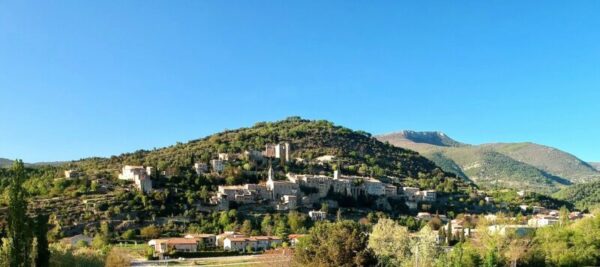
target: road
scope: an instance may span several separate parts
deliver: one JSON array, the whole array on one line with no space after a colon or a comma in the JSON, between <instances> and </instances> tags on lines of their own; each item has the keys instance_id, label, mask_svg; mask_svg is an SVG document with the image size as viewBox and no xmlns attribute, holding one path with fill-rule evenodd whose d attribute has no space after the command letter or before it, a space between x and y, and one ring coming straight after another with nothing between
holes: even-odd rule
<instances>
[{"instance_id":1,"label":"road","mask_svg":"<svg viewBox=\"0 0 600 267\"><path fill-rule=\"evenodd\" d=\"M290 258L285 256L277 255L244 255L242 256L209 257L205 258L189 258L182 260L175 259L163 260L138 260L132 261L131 266L167 266L171 265L178 266L202 266L206 267L229 266L268 266L272 267L281 266L289 266Z\"/></svg>"}]
</instances>

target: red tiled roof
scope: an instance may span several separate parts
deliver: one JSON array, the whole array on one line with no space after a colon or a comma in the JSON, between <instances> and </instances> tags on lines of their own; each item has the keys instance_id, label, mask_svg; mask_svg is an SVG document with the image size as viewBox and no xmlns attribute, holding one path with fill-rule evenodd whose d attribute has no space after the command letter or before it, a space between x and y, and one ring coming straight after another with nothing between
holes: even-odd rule
<instances>
[{"instance_id":1,"label":"red tiled roof","mask_svg":"<svg viewBox=\"0 0 600 267\"><path fill-rule=\"evenodd\" d=\"M305 236L305 234L292 234L288 235L289 240L290 239L293 239L300 238Z\"/></svg>"}]
</instances>

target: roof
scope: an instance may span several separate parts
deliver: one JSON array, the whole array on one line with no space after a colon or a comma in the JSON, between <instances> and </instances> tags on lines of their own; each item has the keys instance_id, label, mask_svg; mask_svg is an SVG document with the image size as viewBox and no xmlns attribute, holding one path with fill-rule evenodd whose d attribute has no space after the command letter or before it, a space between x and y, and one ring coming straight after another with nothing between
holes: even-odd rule
<instances>
[{"instance_id":1,"label":"roof","mask_svg":"<svg viewBox=\"0 0 600 267\"><path fill-rule=\"evenodd\" d=\"M195 238L170 238L166 239L157 239L156 238L155 243L159 244L160 243L165 243L169 245L176 245L183 244L194 245L198 243L198 240Z\"/></svg>"},{"instance_id":2,"label":"roof","mask_svg":"<svg viewBox=\"0 0 600 267\"><path fill-rule=\"evenodd\" d=\"M198 234L187 234L184 236L191 236L193 238L203 238L212 237L216 237L216 235L214 234L210 234L200 233Z\"/></svg>"},{"instance_id":3,"label":"roof","mask_svg":"<svg viewBox=\"0 0 600 267\"><path fill-rule=\"evenodd\" d=\"M289 240L290 239L294 239L299 238L306 236L305 234L292 234L288 235Z\"/></svg>"}]
</instances>

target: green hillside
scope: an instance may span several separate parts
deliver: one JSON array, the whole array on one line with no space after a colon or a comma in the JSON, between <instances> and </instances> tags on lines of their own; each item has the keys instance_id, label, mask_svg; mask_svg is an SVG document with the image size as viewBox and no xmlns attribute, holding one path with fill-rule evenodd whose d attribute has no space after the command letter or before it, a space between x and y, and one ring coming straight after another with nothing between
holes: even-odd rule
<instances>
[{"instance_id":1,"label":"green hillside","mask_svg":"<svg viewBox=\"0 0 600 267\"><path fill-rule=\"evenodd\" d=\"M596 182L585 183L573 185L569 187L563 189L555 193L553 196L559 199L565 200L575 204L577 208L582 209L591 209L600 208L600 181L594 181Z\"/></svg>"},{"instance_id":2,"label":"green hillside","mask_svg":"<svg viewBox=\"0 0 600 267\"><path fill-rule=\"evenodd\" d=\"M290 143L292 148L291 158L301 158L309 161L323 155L333 155L342 163L344 171L363 175L390 176L401 179L409 177L431 177L441 171L434 163L413 151L386 144L379 141L366 132L355 131L339 126L327 121L312 121L294 117L276 122L265 122L257 123L253 127L227 131L185 143L181 143L165 148L150 151L142 150L108 158L92 158L70 163L84 170L103 170L118 171L123 164L154 166L161 170L165 170L171 173L177 173L181 169L190 169L194 161L208 161L216 157L217 153L241 153L247 150L263 150L266 144L275 143L285 141ZM318 170L312 170L306 166L305 172L313 172ZM301 166L289 166L292 167L305 168Z\"/></svg>"},{"instance_id":3,"label":"green hillside","mask_svg":"<svg viewBox=\"0 0 600 267\"><path fill-rule=\"evenodd\" d=\"M436 189L441 197L466 196L473 191L471 184L443 171L431 161L415 152L378 141L366 132L350 130L327 121L315 121L293 117L282 121L257 123L252 127L222 132L201 139L149 151L143 150L105 158L90 158L70 162L57 166L31 166L27 168L28 178L23 186L31 197L30 211L56 214L55 224L60 226L57 235L80 233L85 229L94 231L92 222L109 221L128 221L133 220L141 224L182 216L196 221L205 216L206 209L214 208L209 199L215 195L219 185L230 184L258 183L265 180L267 170L271 165L275 171L276 179L284 179L285 172L330 174L341 164L342 173L370 176L398 185L417 186L424 189ZM124 164L152 166L158 171L151 175L153 191L147 195L133 189L131 182L118 180L117 175ZM246 150L264 150L266 144L282 142L290 142L292 152L290 162L258 160L240 155ZM226 162L223 173L212 172L197 174L192 168L194 162L206 162L217 157L218 153L227 153L237 159ZM480 209L478 197L461 201L447 201L428 208L442 211L447 209L474 210ZM374 200L359 202L338 197L340 204L355 209L380 209ZM250 207L239 207L240 215L246 216L258 209L259 213L272 211L272 207L258 205ZM9 182L10 170L2 168L0 172L0 191L5 192ZM407 211L401 202L394 202L385 210L394 214ZM75 169L81 173L80 177L73 179L63 179L64 169ZM313 160L324 155L333 155L337 158L328 164ZM206 231L215 232L222 230L213 227ZM186 229L172 230L181 232ZM6 203L0 202L0 208Z\"/></svg>"},{"instance_id":4,"label":"green hillside","mask_svg":"<svg viewBox=\"0 0 600 267\"><path fill-rule=\"evenodd\" d=\"M440 145L436 138L429 138L433 141L428 143L419 134L405 134L411 131L404 131L394 134L377 136L378 139L397 146L417 151L434 162L446 171L454 173L458 176L470 179L482 186L495 186L496 180L499 186L517 189L528 189L543 193L554 192L566 185L600 179L600 173L589 164L582 161L570 154L557 149L531 143L507 143L475 145L466 145L452 139L446 135L435 132L439 136L447 139L446 144L462 144L457 146ZM427 132L425 136L431 136L431 132ZM412 137L419 136L418 140Z\"/></svg>"},{"instance_id":5,"label":"green hillside","mask_svg":"<svg viewBox=\"0 0 600 267\"><path fill-rule=\"evenodd\" d=\"M489 147L498 152L508 156L516 160L526 163L555 176L562 177L576 183L592 181L600 179L600 173L594 168L587 163L570 154L555 148L532 143L500 143L498 144L487 144L481 146Z\"/></svg>"},{"instance_id":6,"label":"green hillside","mask_svg":"<svg viewBox=\"0 0 600 267\"><path fill-rule=\"evenodd\" d=\"M496 181L500 187L520 189L526 189L538 192L548 193L557 190L557 187L568 182L548 174L536 168L489 149L474 147L464 147L435 152L442 155L446 158L451 160L461 167L461 172L465 174L468 178L480 185L491 187L496 186ZM424 152L424 156L431 158L435 161L439 161L436 156L431 156L432 152ZM439 164L443 167L446 165Z\"/></svg>"}]
</instances>

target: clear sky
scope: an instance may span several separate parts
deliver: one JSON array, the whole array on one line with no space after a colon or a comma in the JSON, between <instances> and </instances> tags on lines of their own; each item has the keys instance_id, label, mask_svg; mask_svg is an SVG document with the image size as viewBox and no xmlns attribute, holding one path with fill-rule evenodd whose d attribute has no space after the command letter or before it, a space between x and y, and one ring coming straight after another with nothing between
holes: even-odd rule
<instances>
[{"instance_id":1,"label":"clear sky","mask_svg":"<svg viewBox=\"0 0 600 267\"><path fill-rule=\"evenodd\" d=\"M442 131L460 141L470 143L530 141L557 147L589 161L600 161L600 1L210 1L0 1L0 157L21 158L28 162L78 159L90 156L104 156L184 142L224 130L253 125L256 121L272 121L295 115L313 119L326 119L345 126L378 134L405 129Z\"/></svg>"}]
</instances>

